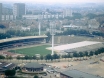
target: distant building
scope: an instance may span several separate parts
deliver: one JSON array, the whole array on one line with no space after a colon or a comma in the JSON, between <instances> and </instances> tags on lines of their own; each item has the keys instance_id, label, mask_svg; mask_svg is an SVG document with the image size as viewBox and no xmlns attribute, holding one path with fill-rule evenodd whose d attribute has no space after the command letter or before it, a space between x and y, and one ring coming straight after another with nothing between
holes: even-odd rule
<instances>
[{"instance_id":1,"label":"distant building","mask_svg":"<svg viewBox=\"0 0 104 78\"><path fill-rule=\"evenodd\" d=\"M2 3L0 3L0 22L2 19Z\"/></svg>"},{"instance_id":2,"label":"distant building","mask_svg":"<svg viewBox=\"0 0 104 78\"><path fill-rule=\"evenodd\" d=\"M55 15L49 14L41 14L43 15L39 14L41 15L23 15L22 18L25 19L46 19L57 18L58 19L59 18L63 18L63 15L53 14Z\"/></svg>"},{"instance_id":3,"label":"distant building","mask_svg":"<svg viewBox=\"0 0 104 78\"><path fill-rule=\"evenodd\" d=\"M23 3L15 3L13 7L13 16L14 14L15 18L19 18L23 16L21 15L25 15L25 4Z\"/></svg>"},{"instance_id":4,"label":"distant building","mask_svg":"<svg viewBox=\"0 0 104 78\"><path fill-rule=\"evenodd\" d=\"M99 21L98 23L96 19L91 19L90 21L89 19L88 25L89 23L88 27L94 29L98 29L100 24Z\"/></svg>"},{"instance_id":5,"label":"distant building","mask_svg":"<svg viewBox=\"0 0 104 78\"><path fill-rule=\"evenodd\" d=\"M5 74L5 70L8 70L15 69L16 65L13 63L1 62L0 63L0 75L3 74Z\"/></svg>"},{"instance_id":6,"label":"distant building","mask_svg":"<svg viewBox=\"0 0 104 78\"><path fill-rule=\"evenodd\" d=\"M14 18L14 16L12 15L2 15L2 20L13 20Z\"/></svg>"},{"instance_id":7,"label":"distant building","mask_svg":"<svg viewBox=\"0 0 104 78\"><path fill-rule=\"evenodd\" d=\"M82 27L83 26L78 26L70 24L71 25L64 25L63 28L72 28L77 29Z\"/></svg>"},{"instance_id":8,"label":"distant building","mask_svg":"<svg viewBox=\"0 0 104 78\"><path fill-rule=\"evenodd\" d=\"M64 17L70 16L71 18L72 16L72 11L70 9L66 9L62 11L64 12L63 13Z\"/></svg>"},{"instance_id":9,"label":"distant building","mask_svg":"<svg viewBox=\"0 0 104 78\"><path fill-rule=\"evenodd\" d=\"M3 7L2 10L2 14L5 15L12 15L13 14L13 10L12 9Z\"/></svg>"},{"instance_id":10,"label":"distant building","mask_svg":"<svg viewBox=\"0 0 104 78\"><path fill-rule=\"evenodd\" d=\"M78 70L68 70L60 73L60 78L102 78L99 76L97 76L83 72L82 72Z\"/></svg>"}]
</instances>

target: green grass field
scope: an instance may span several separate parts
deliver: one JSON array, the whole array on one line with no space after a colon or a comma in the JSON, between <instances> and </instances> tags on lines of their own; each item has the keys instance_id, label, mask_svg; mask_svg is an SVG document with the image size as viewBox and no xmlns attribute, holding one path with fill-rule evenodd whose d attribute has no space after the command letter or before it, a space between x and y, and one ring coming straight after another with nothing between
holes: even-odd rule
<instances>
[{"instance_id":1,"label":"green grass field","mask_svg":"<svg viewBox=\"0 0 104 78\"><path fill-rule=\"evenodd\" d=\"M38 54L42 55L51 54L51 50L47 50L46 48L51 46L47 45L40 45L42 46L37 46L26 48L19 49L13 50L9 50L9 52L12 52L21 54L33 56L33 55Z\"/></svg>"}]
</instances>

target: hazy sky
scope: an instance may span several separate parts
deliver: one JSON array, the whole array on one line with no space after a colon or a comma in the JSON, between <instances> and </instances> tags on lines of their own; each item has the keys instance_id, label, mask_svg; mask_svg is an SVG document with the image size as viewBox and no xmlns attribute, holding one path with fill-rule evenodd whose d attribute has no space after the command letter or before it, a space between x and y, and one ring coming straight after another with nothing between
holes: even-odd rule
<instances>
[{"instance_id":1,"label":"hazy sky","mask_svg":"<svg viewBox=\"0 0 104 78\"><path fill-rule=\"evenodd\" d=\"M5 2L3 1L10 2L49 2L56 3L54 2L59 3L57 2L61 3L74 2L80 2L78 3L87 2L104 2L104 0L0 0L1 3L2 1Z\"/></svg>"}]
</instances>

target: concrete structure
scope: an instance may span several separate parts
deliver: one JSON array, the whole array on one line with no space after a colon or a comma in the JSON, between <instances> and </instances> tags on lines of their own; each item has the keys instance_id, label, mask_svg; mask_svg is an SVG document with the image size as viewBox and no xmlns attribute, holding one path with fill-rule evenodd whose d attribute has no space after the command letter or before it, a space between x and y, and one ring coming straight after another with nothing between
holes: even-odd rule
<instances>
[{"instance_id":1,"label":"concrete structure","mask_svg":"<svg viewBox=\"0 0 104 78\"><path fill-rule=\"evenodd\" d=\"M67 70L65 71L60 73L60 78L102 78L99 76L97 76L90 74L77 70Z\"/></svg>"},{"instance_id":2,"label":"concrete structure","mask_svg":"<svg viewBox=\"0 0 104 78\"><path fill-rule=\"evenodd\" d=\"M13 14L15 17L16 18L22 17L22 15L25 15L25 4L23 3L15 3L13 7Z\"/></svg>"},{"instance_id":3,"label":"concrete structure","mask_svg":"<svg viewBox=\"0 0 104 78\"><path fill-rule=\"evenodd\" d=\"M22 68L24 72L34 72L39 73L43 72L43 66L41 64L34 62L36 63L29 63L25 64L23 68Z\"/></svg>"},{"instance_id":4,"label":"concrete structure","mask_svg":"<svg viewBox=\"0 0 104 78\"><path fill-rule=\"evenodd\" d=\"M2 3L0 3L0 23L2 19Z\"/></svg>"}]
</instances>

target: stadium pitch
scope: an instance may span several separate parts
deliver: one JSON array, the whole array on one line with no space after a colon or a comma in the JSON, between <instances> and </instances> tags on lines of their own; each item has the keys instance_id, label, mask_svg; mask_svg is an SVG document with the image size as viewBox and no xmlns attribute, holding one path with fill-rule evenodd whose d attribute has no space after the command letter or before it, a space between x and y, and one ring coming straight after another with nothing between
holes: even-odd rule
<instances>
[{"instance_id":1,"label":"stadium pitch","mask_svg":"<svg viewBox=\"0 0 104 78\"><path fill-rule=\"evenodd\" d=\"M48 47L50 47L50 45L41 45L39 46L30 47L19 49L13 50L9 50L9 52L17 53L26 55L33 56L36 54L44 55L51 54L51 51L46 49Z\"/></svg>"}]
</instances>

